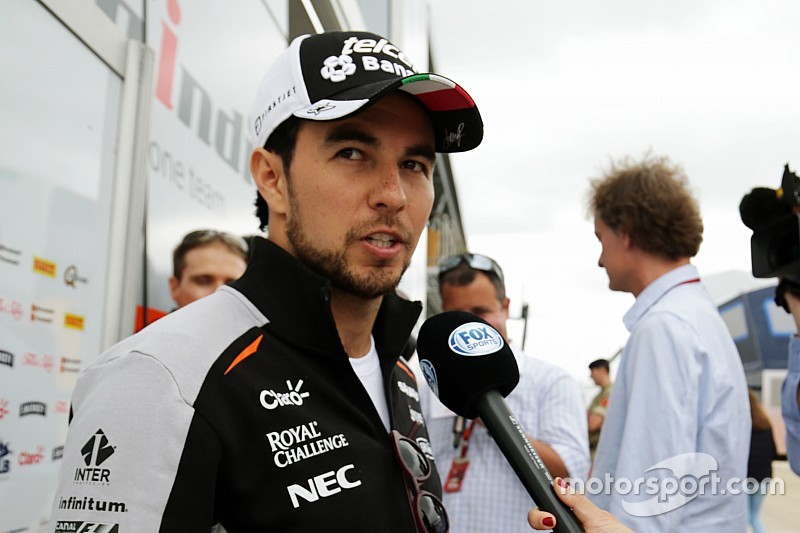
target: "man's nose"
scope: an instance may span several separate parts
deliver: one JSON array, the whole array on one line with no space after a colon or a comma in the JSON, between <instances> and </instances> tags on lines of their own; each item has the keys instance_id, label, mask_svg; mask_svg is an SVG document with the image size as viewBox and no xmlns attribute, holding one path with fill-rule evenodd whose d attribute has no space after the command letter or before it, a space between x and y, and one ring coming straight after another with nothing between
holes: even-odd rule
<instances>
[{"instance_id":1,"label":"man's nose","mask_svg":"<svg viewBox=\"0 0 800 533\"><path fill-rule=\"evenodd\" d=\"M399 210L405 207L407 199L399 167L394 163L381 166L378 170L378 178L375 190L372 192L371 203L372 207L379 209Z\"/></svg>"}]
</instances>

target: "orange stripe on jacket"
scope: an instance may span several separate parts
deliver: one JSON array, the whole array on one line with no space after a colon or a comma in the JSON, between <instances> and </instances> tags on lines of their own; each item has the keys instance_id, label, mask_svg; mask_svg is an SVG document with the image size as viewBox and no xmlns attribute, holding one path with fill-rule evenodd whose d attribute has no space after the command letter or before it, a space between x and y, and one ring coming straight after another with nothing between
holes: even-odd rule
<instances>
[{"instance_id":1,"label":"orange stripe on jacket","mask_svg":"<svg viewBox=\"0 0 800 533\"><path fill-rule=\"evenodd\" d=\"M263 336L263 334L257 338L248 346L240 353L239 353L224 373L226 376L233 368L255 352L258 348Z\"/></svg>"},{"instance_id":2,"label":"orange stripe on jacket","mask_svg":"<svg viewBox=\"0 0 800 533\"><path fill-rule=\"evenodd\" d=\"M416 382L416 378L412 371L408 368L408 366L399 359L398 359L396 364L409 375L410 378Z\"/></svg>"}]
</instances>

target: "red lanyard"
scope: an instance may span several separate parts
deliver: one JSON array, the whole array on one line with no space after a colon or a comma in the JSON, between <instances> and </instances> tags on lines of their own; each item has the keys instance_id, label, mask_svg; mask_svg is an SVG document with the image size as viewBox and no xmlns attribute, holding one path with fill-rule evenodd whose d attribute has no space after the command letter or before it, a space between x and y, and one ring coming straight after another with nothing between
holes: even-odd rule
<instances>
[{"instance_id":1,"label":"red lanyard","mask_svg":"<svg viewBox=\"0 0 800 533\"><path fill-rule=\"evenodd\" d=\"M467 457L467 452L471 435L477 419L473 419L468 427L462 436L462 446L460 454L461 459Z\"/></svg>"}]
</instances>

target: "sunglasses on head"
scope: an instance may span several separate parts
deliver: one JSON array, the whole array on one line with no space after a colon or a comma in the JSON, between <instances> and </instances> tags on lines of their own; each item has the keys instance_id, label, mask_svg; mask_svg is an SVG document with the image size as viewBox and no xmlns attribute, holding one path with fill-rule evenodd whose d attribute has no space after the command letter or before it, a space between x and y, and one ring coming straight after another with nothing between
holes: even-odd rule
<instances>
[{"instance_id":1,"label":"sunglasses on head","mask_svg":"<svg viewBox=\"0 0 800 533\"><path fill-rule=\"evenodd\" d=\"M443 504L438 497L422 488L421 483L429 477L432 471L432 466L427 457L414 440L401 434L396 429L391 432L395 455L404 472L406 479L411 479L412 485L406 484L407 494L415 520L417 533L447 533L449 529L449 520Z\"/></svg>"},{"instance_id":2,"label":"sunglasses on head","mask_svg":"<svg viewBox=\"0 0 800 533\"><path fill-rule=\"evenodd\" d=\"M470 268L490 274L494 276L504 285L504 276L501 268L494 260L487 256L479 254L467 253L453 255L443 258L439 264L439 280L441 281L442 277L448 273L454 270L463 263L466 263Z\"/></svg>"}]
</instances>

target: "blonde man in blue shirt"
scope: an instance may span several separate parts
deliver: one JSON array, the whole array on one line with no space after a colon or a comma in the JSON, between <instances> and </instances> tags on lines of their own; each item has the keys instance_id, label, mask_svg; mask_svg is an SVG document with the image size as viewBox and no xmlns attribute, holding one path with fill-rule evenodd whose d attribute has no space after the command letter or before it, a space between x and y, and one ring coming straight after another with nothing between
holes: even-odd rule
<instances>
[{"instance_id":1,"label":"blonde man in blue shirt","mask_svg":"<svg viewBox=\"0 0 800 533\"><path fill-rule=\"evenodd\" d=\"M614 165L604 177L592 181L589 207L595 222L595 232L602 248L598 265L606 270L611 290L632 293L637 300L623 318L630 336L623 352L595 460L591 481L585 486L590 499L639 533L681 531L688 527L701 531L746 532L747 519L744 481L746 477L750 427L746 381L736 347L690 260L697 253L702 239L703 224L697 203L691 194L683 170L665 158L647 156L641 161L624 160Z\"/></svg>"}]
</instances>

